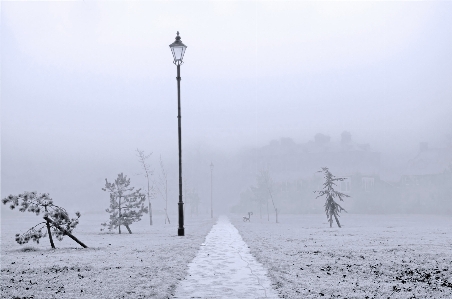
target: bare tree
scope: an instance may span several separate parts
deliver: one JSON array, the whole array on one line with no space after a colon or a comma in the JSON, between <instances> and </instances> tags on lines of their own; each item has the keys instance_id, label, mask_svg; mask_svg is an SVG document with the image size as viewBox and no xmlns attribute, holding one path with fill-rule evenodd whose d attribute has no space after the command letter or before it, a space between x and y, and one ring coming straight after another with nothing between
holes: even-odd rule
<instances>
[{"instance_id":1,"label":"bare tree","mask_svg":"<svg viewBox=\"0 0 452 299\"><path fill-rule=\"evenodd\" d=\"M166 217L165 220L165 224L166 224L168 220L168 224L170 224L170 219L169 219L167 207L168 207L168 199L167 176L161 156L160 157L160 167L161 173L159 176L159 181L157 185L157 191L163 199L165 202L165 213Z\"/></svg>"},{"instance_id":2,"label":"bare tree","mask_svg":"<svg viewBox=\"0 0 452 299\"><path fill-rule=\"evenodd\" d=\"M273 182L268 169L266 170L262 170L261 173L262 176L264 181L264 185L266 188L272 203L273 207L275 211L276 219L276 223L278 223L278 211L275 205L273 197ZM267 199L267 214L268 212L268 197ZM269 220L269 215L268 217L268 222Z\"/></svg>"},{"instance_id":3,"label":"bare tree","mask_svg":"<svg viewBox=\"0 0 452 299\"><path fill-rule=\"evenodd\" d=\"M341 201L343 201L343 197L349 197L349 195L339 192L334 190L334 186L336 186L335 181L342 181L346 178L337 178L333 175L331 173L327 167L323 167L321 171L317 171L324 173L325 182L323 184L323 190L313 192L320 194L316 198L326 195L326 201L324 206L326 215L331 227L332 227L333 217L334 217L339 228L341 227L339 220L338 219L340 211L345 211L334 199L336 196Z\"/></svg>"},{"instance_id":4,"label":"bare tree","mask_svg":"<svg viewBox=\"0 0 452 299\"><path fill-rule=\"evenodd\" d=\"M262 205L264 205L266 200L266 194L267 193L263 192L262 184L259 179L259 176L257 176L257 186L251 186L250 189L253 195L252 200L256 202L258 204L259 208L259 214L261 220L262 218Z\"/></svg>"},{"instance_id":5,"label":"bare tree","mask_svg":"<svg viewBox=\"0 0 452 299\"><path fill-rule=\"evenodd\" d=\"M190 215L193 216L194 212L197 216L198 214L200 200L199 195L196 189L194 188L190 188L192 189L189 189L186 195L186 199L190 204Z\"/></svg>"},{"instance_id":6,"label":"bare tree","mask_svg":"<svg viewBox=\"0 0 452 299\"><path fill-rule=\"evenodd\" d=\"M147 196L149 208L150 225L153 225L152 213L151 198L155 198L155 193L154 186L151 182L151 178L153 174L153 170L151 169L149 164L147 162L148 158L153 154L151 153L147 155L142 151L138 149L137 150L137 155L140 163L144 171L144 175L147 181Z\"/></svg>"},{"instance_id":7,"label":"bare tree","mask_svg":"<svg viewBox=\"0 0 452 299\"><path fill-rule=\"evenodd\" d=\"M278 223L277 209L274 202L273 195L273 182L269 174L268 168L264 170L260 170L258 175L256 177L257 183L256 187L252 186L251 189L253 191L255 199L258 203L260 208L261 217L262 219L262 204L266 204L268 222L269 220L269 200L271 200L276 216L276 222Z\"/></svg>"}]
</instances>

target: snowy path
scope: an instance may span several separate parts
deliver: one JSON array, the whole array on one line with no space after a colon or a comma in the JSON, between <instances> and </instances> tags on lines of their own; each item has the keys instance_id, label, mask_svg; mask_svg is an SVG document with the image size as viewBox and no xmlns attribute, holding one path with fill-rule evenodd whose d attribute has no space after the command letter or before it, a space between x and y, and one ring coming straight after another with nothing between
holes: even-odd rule
<instances>
[{"instance_id":1,"label":"snowy path","mask_svg":"<svg viewBox=\"0 0 452 299\"><path fill-rule=\"evenodd\" d=\"M201 247L197 255L189 265L187 277L178 285L174 298L235 298L239 299L246 298L278 298L276 292L272 289L270 280L267 276L267 272L262 266L250 253L247 245L242 239L238 231L230 222L227 217L222 216L212 228L206 238L205 245Z\"/></svg>"}]
</instances>

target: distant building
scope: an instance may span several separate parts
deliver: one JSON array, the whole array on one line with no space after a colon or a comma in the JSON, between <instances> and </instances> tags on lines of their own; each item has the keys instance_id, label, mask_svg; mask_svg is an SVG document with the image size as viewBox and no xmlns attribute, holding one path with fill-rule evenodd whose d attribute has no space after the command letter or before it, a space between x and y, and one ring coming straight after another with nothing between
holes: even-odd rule
<instances>
[{"instance_id":1,"label":"distant building","mask_svg":"<svg viewBox=\"0 0 452 299\"><path fill-rule=\"evenodd\" d=\"M313 191L323 189L323 174L318 172L323 167L328 167L334 176L346 179L337 183L336 190L350 196L344 200L343 206L350 212L369 213L452 213L452 147L444 148L429 148L428 143L421 143L418 154L403 167L397 167L398 176L391 181L382 178L380 171L380 153L372 150L368 144L360 144L352 141L351 133L343 132L339 142L331 141L331 137L321 134L317 134L312 141L300 144L295 143L291 138L284 138L272 141L267 145L243 154L240 160L243 173L249 173L249 179L241 181L243 187L248 188L255 183L255 175L259 169L269 169L274 185L274 197L279 209L282 213L323 213L323 203L322 199L317 199Z\"/></svg>"},{"instance_id":2,"label":"distant building","mask_svg":"<svg viewBox=\"0 0 452 299\"><path fill-rule=\"evenodd\" d=\"M417 177L422 177L440 174L449 168L452 163L452 147L440 148L429 148L428 143L424 142L421 142L419 148L419 152L414 158L409 161L407 166L404 172L404 177L410 178Z\"/></svg>"},{"instance_id":3,"label":"distant building","mask_svg":"<svg viewBox=\"0 0 452 299\"><path fill-rule=\"evenodd\" d=\"M452 147L440 148L429 148L428 143L422 142L420 145L418 154L409 161L404 173L401 177L399 184L401 191L401 204L405 207L408 212L452 212Z\"/></svg>"},{"instance_id":4,"label":"distant building","mask_svg":"<svg viewBox=\"0 0 452 299\"><path fill-rule=\"evenodd\" d=\"M372 175L379 174L380 166L380 153L371 150L369 144L360 144L352 141L350 133L346 132L341 134L341 139L338 143L330 141L330 137L319 133L315 135L314 141L310 141L299 145L289 138L283 138L278 141L274 140L267 145L261 148L253 150L243 157L242 169L248 171L268 168L274 176L281 180L291 180L311 177L323 167L328 167L336 176L345 176L357 173L362 173Z\"/></svg>"}]
</instances>

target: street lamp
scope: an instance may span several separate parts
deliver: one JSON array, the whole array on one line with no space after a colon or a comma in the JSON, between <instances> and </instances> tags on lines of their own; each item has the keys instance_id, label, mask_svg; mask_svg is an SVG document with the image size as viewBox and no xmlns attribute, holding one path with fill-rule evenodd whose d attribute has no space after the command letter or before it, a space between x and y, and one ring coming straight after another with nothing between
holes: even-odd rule
<instances>
[{"instance_id":1,"label":"street lamp","mask_svg":"<svg viewBox=\"0 0 452 299\"><path fill-rule=\"evenodd\" d=\"M210 166L211 170L211 218L213 218L213 204L212 204L213 202L212 197L213 199L212 192L212 184L213 178L212 180L213 174L213 170L214 166L212 162L211 162Z\"/></svg>"},{"instance_id":2,"label":"street lamp","mask_svg":"<svg viewBox=\"0 0 452 299\"><path fill-rule=\"evenodd\" d=\"M177 66L177 76L178 102L178 138L179 160L179 196L178 209L179 219L178 236L184 236L184 216L183 211L182 188L182 164L181 160L182 158L181 135L181 117L180 94L180 79L181 81L180 72L180 65L183 64L183 58L185 51L187 47L181 41L178 30L177 35L174 42L169 46L171 50L174 59L173 63Z\"/></svg>"}]
</instances>

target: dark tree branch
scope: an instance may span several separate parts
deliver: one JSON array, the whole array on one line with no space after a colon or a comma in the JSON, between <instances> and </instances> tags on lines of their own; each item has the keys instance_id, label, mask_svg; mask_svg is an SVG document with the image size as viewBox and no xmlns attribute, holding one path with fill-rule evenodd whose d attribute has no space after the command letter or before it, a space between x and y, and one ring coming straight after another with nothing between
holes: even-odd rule
<instances>
[{"instance_id":1,"label":"dark tree branch","mask_svg":"<svg viewBox=\"0 0 452 299\"><path fill-rule=\"evenodd\" d=\"M88 248L84 243L79 240L68 231L63 228L62 228L57 224L49 218L46 216L42 217L48 222L52 224L55 227L61 231L66 235L68 236L83 247L86 248Z\"/></svg>"}]
</instances>

